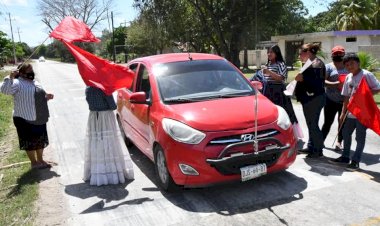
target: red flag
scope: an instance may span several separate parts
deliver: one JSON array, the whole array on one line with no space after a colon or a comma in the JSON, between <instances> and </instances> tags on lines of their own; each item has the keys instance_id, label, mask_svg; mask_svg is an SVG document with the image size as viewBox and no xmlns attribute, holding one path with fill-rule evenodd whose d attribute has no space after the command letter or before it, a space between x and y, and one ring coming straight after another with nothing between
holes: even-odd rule
<instances>
[{"instance_id":1,"label":"red flag","mask_svg":"<svg viewBox=\"0 0 380 226\"><path fill-rule=\"evenodd\" d=\"M83 80L87 86L93 86L98 88L108 95L110 95L116 90L121 88L130 87L133 81L134 72L128 68L124 66L115 64L103 59L96 56L74 45L74 44L62 41L66 46L76 60L79 72Z\"/></svg>"},{"instance_id":2,"label":"red flag","mask_svg":"<svg viewBox=\"0 0 380 226\"><path fill-rule=\"evenodd\" d=\"M358 87L349 102L347 109L366 127L371 129L380 136L380 111L376 104L374 100L373 95L366 81L365 77L363 77L360 82Z\"/></svg>"},{"instance_id":3,"label":"red flag","mask_svg":"<svg viewBox=\"0 0 380 226\"><path fill-rule=\"evenodd\" d=\"M50 37L52 37L58 40L69 42L100 42L100 40L95 37L88 26L83 22L73 17L68 16L64 18L58 26L50 33Z\"/></svg>"},{"instance_id":4,"label":"red flag","mask_svg":"<svg viewBox=\"0 0 380 226\"><path fill-rule=\"evenodd\" d=\"M348 74L339 74L338 79L339 83L338 88L339 91L342 91L343 85L345 81L345 79L347 75Z\"/></svg>"}]
</instances>

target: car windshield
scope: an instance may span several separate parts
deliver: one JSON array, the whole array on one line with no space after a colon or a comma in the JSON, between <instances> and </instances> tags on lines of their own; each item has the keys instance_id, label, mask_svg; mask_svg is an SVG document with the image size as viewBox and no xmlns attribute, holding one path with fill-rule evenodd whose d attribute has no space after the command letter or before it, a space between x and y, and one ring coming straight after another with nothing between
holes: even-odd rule
<instances>
[{"instance_id":1,"label":"car windshield","mask_svg":"<svg viewBox=\"0 0 380 226\"><path fill-rule=\"evenodd\" d=\"M152 72L156 75L158 85L162 99L165 102L175 103L201 101L219 98L230 98L250 95L254 94L254 90L246 79L233 67L225 60L196 60L192 61L178 62L155 65Z\"/></svg>"}]
</instances>

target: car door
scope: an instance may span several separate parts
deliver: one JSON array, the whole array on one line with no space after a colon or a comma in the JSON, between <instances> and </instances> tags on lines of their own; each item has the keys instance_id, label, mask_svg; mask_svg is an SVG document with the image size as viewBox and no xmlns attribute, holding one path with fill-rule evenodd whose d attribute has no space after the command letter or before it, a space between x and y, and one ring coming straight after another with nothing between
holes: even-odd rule
<instances>
[{"instance_id":1,"label":"car door","mask_svg":"<svg viewBox=\"0 0 380 226\"><path fill-rule=\"evenodd\" d=\"M134 138L136 137L135 132L132 114L131 113L131 103L129 102L130 96L134 92L137 78L137 72L139 64L138 63L134 63L130 65L127 67L133 71L134 71L135 75L132 84L128 87L126 87L123 89L118 90L117 101L118 110L121 124L123 128L124 132L127 136L129 138L135 143L139 142Z\"/></svg>"},{"instance_id":2,"label":"car door","mask_svg":"<svg viewBox=\"0 0 380 226\"><path fill-rule=\"evenodd\" d=\"M138 145L139 149L144 152L147 156L153 157L151 151L151 146L149 143L150 137L149 118L150 120L149 113L150 107L149 103L151 99L151 85L149 79L149 73L146 66L144 64L140 64L138 70L137 74L135 87L134 92L145 92L146 96L146 99L148 103L144 104L138 104L130 103L130 114L131 120L133 124L134 134L136 135L136 139L139 141L137 145Z\"/></svg>"}]
</instances>

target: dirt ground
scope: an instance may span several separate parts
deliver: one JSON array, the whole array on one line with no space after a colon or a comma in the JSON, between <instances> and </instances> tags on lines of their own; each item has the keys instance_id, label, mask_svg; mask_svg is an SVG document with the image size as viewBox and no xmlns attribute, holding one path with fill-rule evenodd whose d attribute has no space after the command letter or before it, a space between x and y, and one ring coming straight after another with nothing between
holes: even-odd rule
<instances>
[{"instance_id":1,"label":"dirt ground","mask_svg":"<svg viewBox=\"0 0 380 226\"><path fill-rule=\"evenodd\" d=\"M50 170L46 169L38 171L39 189L39 197L35 204L37 216L35 222L33 222L33 225L44 226L63 225L67 225L67 221L69 217L69 213L65 205L66 204L63 198L63 191L64 187L59 183L59 176L57 172L57 165L52 150L48 147L44 153L45 160L51 163L53 166ZM0 142L0 166L4 165L4 160L7 154L9 154L12 150L12 142L18 139L15 130L11 129L9 134Z\"/></svg>"},{"instance_id":2,"label":"dirt ground","mask_svg":"<svg viewBox=\"0 0 380 226\"><path fill-rule=\"evenodd\" d=\"M48 147L44 152L44 160L52 164L54 166L49 170L40 170L41 178L39 185L39 198L36 203L36 207L37 215L35 225L42 226L64 225L68 225L69 212L67 206L66 202L63 197L64 187L59 181L60 177L57 171L57 166L55 157L53 153L53 150Z\"/></svg>"}]
</instances>

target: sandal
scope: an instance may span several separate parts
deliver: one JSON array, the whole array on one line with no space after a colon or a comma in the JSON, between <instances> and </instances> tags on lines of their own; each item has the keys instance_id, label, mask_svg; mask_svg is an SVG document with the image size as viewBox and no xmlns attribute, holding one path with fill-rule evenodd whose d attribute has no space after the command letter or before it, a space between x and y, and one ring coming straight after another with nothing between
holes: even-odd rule
<instances>
[{"instance_id":1,"label":"sandal","mask_svg":"<svg viewBox=\"0 0 380 226\"><path fill-rule=\"evenodd\" d=\"M52 166L52 165L44 161L41 163L41 165L39 169L44 169L53 167Z\"/></svg>"},{"instance_id":2,"label":"sandal","mask_svg":"<svg viewBox=\"0 0 380 226\"><path fill-rule=\"evenodd\" d=\"M31 166L32 169L42 169L51 168L52 166L51 164L44 162L40 163L38 163Z\"/></svg>"}]
</instances>

